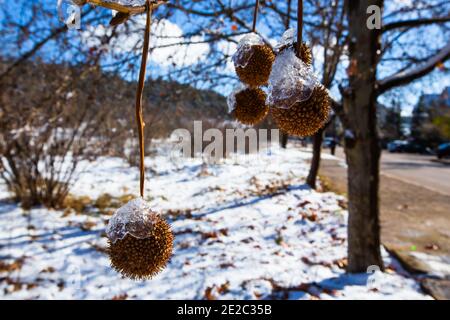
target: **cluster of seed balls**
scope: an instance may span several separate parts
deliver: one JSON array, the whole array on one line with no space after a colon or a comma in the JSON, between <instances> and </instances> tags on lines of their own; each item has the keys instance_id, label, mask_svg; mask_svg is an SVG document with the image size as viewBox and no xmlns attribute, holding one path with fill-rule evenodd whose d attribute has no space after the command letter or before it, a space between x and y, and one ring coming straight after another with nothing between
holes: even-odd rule
<instances>
[{"instance_id":1,"label":"cluster of seed balls","mask_svg":"<svg viewBox=\"0 0 450 320\"><path fill-rule=\"evenodd\" d=\"M150 279L163 270L172 255L174 237L170 227L166 220L158 214L145 208L140 208L140 216L148 215L148 220L152 221L151 226L143 222L139 222L139 228L145 232L138 237L128 232L123 238L115 239L109 239L108 253L110 258L111 266L123 275L134 280L141 280Z\"/></svg>"},{"instance_id":2,"label":"cluster of seed balls","mask_svg":"<svg viewBox=\"0 0 450 320\"><path fill-rule=\"evenodd\" d=\"M235 93L235 104L233 112L234 117L243 124L250 125L255 125L264 119L269 112L269 108L266 104L266 93L259 87L267 84L275 57L271 47L266 44L251 45L250 50L247 50L243 58L248 62L245 66L235 66L236 73L241 81L246 84L246 88Z\"/></svg>"},{"instance_id":3,"label":"cluster of seed balls","mask_svg":"<svg viewBox=\"0 0 450 320\"><path fill-rule=\"evenodd\" d=\"M236 73L241 81L247 85L247 88L235 93L235 107L233 111L235 118L244 124L251 125L255 125L264 119L269 111L269 107L266 103L266 93L259 87L266 85L269 79L272 68L276 55L288 49L293 50L298 45L295 43L280 48L276 54L275 54L270 46L266 44L253 45L247 52L248 63L245 67L239 66L235 66ZM300 136L311 136L321 128L327 120L329 115L331 102L326 88L321 85L317 85L314 89L311 96L308 100L296 103L288 109L278 108L275 106L270 106L271 114L277 125L281 130L291 135ZM312 62L312 53L309 47L303 42L300 48L301 59L307 66L311 66Z\"/></svg>"}]
</instances>

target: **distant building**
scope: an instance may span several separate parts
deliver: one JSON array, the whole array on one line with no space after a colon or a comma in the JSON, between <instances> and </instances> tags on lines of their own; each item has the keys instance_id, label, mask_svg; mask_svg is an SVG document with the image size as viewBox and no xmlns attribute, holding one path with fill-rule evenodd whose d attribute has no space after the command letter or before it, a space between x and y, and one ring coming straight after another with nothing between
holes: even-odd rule
<instances>
[{"instance_id":1,"label":"distant building","mask_svg":"<svg viewBox=\"0 0 450 320\"><path fill-rule=\"evenodd\" d=\"M425 118L429 116L431 110L434 110L444 106L450 107L450 87L446 87L441 94L423 94L419 99L418 104L413 108L413 119L415 115L421 117L425 117Z\"/></svg>"},{"instance_id":2,"label":"distant building","mask_svg":"<svg viewBox=\"0 0 450 320\"><path fill-rule=\"evenodd\" d=\"M442 92L440 96L441 100L445 102L445 106L446 105L450 107L450 87L446 87L448 88L445 88L443 92Z\"/></svg>"}]
</instances>

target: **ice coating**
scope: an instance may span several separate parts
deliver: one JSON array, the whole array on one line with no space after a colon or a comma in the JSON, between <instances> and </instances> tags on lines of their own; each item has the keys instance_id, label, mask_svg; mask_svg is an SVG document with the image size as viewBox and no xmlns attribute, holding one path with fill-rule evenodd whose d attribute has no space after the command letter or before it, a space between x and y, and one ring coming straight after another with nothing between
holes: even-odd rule
<instances>
[{"instance_id":1,"label":"ice coating","mask_svg":"<svg viewBox=\"0 0 450 320\"><path fill-rule=\"evenodd\" d=\"M293 28L289 28L291 29L287 29L283 34L280 40L275 47L276 52L277 51L284 47L292 45L296 42L297 33L295 29Z\"/></svg>"},{"instance_id":2,"label":"ice coating","mask_svg":"<svg viewBox=\"0 0 450 320\"><path fill-rule=\"evenodd\" d=\"M149 231L156 222L158 214L151 210L150 205L140 197L130 201L126 204L118 209L111 218L106 229L106 233L110 241L115 242L118 240L123 239L128 234L141 239L147 237Z\"/></svg>"},{"instance_id":3,"label":"ice coating","mask_svg":"<svg viewBox=\"0 0 450 320\"><path fill-rule=\"evenodd\" d=\"M230 113L234 111L236 104L236 94L246 89L247 87L241 83L239 83L233 90L227 98L227 100L228 112Z\"/></svg>"},{"instance_id":4,"label":"ice coating","mask_svg":"<svg viewBox=\"0 0 450 320\"><path fill-rule=\"evenodd\" d=\"M265 44L263 40L260 36L255 33L250 33L246 35L239 41L236 53L232 57L235 67L246 67L249 61L252 56L250 52L252 46L257 45L263 45Z\"/></svg>"},{"instance_id":5,"label":"ice coating","mask_svg":"<svg viewBox=\"0 0 450 320\"><path fill-rule=\"evenodd\" d=\"M145 5L146 1L147 0L104 0L104 2L113 3L131 7L136 6L141 6ZM62 8L63 4L71 4L81 6L82 6L87 2L84 0L57 0L57 5L58 9Z\"/></svg>"},{"instance_id":6,"label":"ice coating","mask_svg":"<svg viewBox=\"0 0 450 320\"><path fill-rule=\"evenodd\" d=\"M315 86L319 84L318 80L312 69L297 57L293 49L287 49L278 55L275 60L272 69L269 80L267 103L270 107L288 109L296 103L308 100L311 96Z\"/></svg>"},{"instance_id":7,"label":"ice coating","mask_svg":"<svg viewBox=\"0 0 450 320\"><path fill-rule=\"evenodd\" d=\"M141 6L145 5L146 1L147 0L106 0L106 2L115 3L128 6Z\"/></svg>"}]
</instances>

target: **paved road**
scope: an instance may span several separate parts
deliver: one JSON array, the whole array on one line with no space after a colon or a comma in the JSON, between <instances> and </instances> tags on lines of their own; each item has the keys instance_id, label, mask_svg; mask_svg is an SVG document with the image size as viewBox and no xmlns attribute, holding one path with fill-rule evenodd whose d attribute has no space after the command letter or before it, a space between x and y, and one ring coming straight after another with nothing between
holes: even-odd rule
<instances>
[{"instance_id":1,"label":"paved road","mask_svg":"<svg viewBox=\"0 0 450 320\"><path fill-rule=\"evenodd\" d=\"M437 161L436 156L434 156L400 153L390 153L384 150L381 157L381 173L404 181L413 184L420 186L448 195L450 195L450 161ZM340 147L337 151L337 157L345 158L343 151ZM327 153L330 151L326 150L324 151Z\"/></svg>"},{"instance_id":2,"label":"paved road","mask_svg":"<svg viewBox=\"0 0 450 320\"><path fill-rule=\"evenodd\" d=\"M383 245L399 259L407 269L415 273L420 273L424 278L421 285L436 298L450 300L450 160L445 163L437 162L434 157L409 154L393 154L384 152L381 159L380 200L380 214L381 238ZM339 161L327 160L324 156L319 173L328 179L328 188L339 193L346 193L347 181L346 170ZM338 158L345 158L340 148L337 152ZM330 152L326 149L325 154Z\"/></svg>"}]
</instances>

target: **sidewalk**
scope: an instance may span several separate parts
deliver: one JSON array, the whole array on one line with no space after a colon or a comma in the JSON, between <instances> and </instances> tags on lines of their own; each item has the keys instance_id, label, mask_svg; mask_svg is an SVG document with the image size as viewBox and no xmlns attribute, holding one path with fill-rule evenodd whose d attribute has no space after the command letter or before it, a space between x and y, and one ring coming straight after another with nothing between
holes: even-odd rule
<instances>
[{"instance_id":1,"label":"sidewalk","mask_svg":"<svg viewBox=\"0 0 450 320\"><path fill-rule=\"evenodd\" d=\"M380 201L381 211L380 216L382 244L401 261L405 268L422 279L423 289L427 291L437 299L450 299L450 196L416 185L411 184L387 175L381 174L380 191ZM324 181L327 188L339 193L346 194L346 168L343 160L322 160L319 174Z\"/></svg>"}]
</instances>

